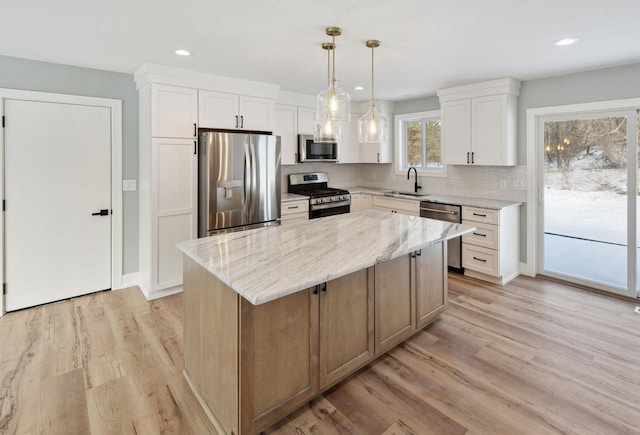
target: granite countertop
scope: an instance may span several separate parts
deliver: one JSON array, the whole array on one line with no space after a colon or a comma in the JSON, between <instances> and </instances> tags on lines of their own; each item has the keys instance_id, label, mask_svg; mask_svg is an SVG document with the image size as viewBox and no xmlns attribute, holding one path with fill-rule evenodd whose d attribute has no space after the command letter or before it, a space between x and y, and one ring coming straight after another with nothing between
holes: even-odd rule
<instances>
[{"instance_id":1,"label":"granite countertop","mask_svg":"<svg viewBox=\"0 0 640 435\"><path fill-rule=\"evenodd\" d=\"M281 192L281 203L289 202L299 200L308 200L309 196L285 192Z\"/></svg>"},{"instance_id":2,"label":"granite countertop","mask_svg":"<svg viewBox=\"0 0 640 435\"><path fill-rule=\"evenodd\" d=\"M413 195L412 192L399 192L392 189L356 186L346 188L351 193L366 193L374 195L386 196L390 197L420 201L475 207L499 210L513 206L520 206L522 202L491 199L450 195L425 193L418 196Z\"/></svg>"},{"instance_id":3,"label":"granite countertop","mask_svg":"<svg viewBox=\"0 0 640 435\"><path fill-rule=\"evenodd\" d=\"M262 304L313 286L415 251L432 244L456 237L473 230L472 226L457 224L376 210L367 210L359 213L338 215L284 225L217 235L185 242L178 245L179 249L254 305Z\"/></svg>"}]
</instances>

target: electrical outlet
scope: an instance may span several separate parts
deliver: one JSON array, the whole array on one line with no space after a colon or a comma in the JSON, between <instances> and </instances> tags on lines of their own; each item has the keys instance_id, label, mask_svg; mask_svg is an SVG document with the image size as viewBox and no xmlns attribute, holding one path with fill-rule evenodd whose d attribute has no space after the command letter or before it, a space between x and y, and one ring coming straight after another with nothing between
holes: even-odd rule
<instances>
[{"instance_id":1,"label":"electrical outlet","mask_svg":"<svg viewBox=\"0 0 640 435\"><path fill-rule=\"evenodd\" d=\"M459 177L456 176L448 178L451 185L459 185Z\"/></svg>"},{"instance_id":2,"label":"electrical outlet","mask_svg":"<svg viewBox=\"0 0 640 435\"><path fill-rule=\"evenodd\" d=\"M507 187L507 181L506 179L502 179L501 181L500 179L499 185L500 189L506 189Z\"/></svg>"},{"instance_id":3,"label":"electrical outlet","mask_svg":"<svg viewBox=\"0 0 640 435\"><path fill-rule=\"evenodd\" d=\"M517 180L513 180L512 185L513 189L518 190L526 190L526 185L525 180L519 179L515 179Z\"/></svg>"},{"instance_id":4,"label":"electrical outlet","mask_svg":"<svg viewBox=\"0 0 640 435\"><path fill-rule=\"evenodd\" d=\"M123 191L136 191L137 188L136 183L136 179L126 179L128 180L123 180Z\"/></svg>"}]
</instances>

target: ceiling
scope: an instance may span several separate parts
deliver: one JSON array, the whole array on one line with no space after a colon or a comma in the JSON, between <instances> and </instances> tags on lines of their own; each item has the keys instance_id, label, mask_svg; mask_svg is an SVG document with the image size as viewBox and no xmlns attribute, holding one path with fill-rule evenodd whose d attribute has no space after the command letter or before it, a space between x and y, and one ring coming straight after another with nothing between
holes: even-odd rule
<instances>
[{"instance_id":1,"label":"ceiling","mask_svg":"<svg viewBox=\"0 0 640 435\"><path fill-rule=\"evenodd\" d=\"M366 39L380 39L381 45L375 52L375 93L377 99L403 100L436 94L437 88L511 76L522 80L640 62L640 0L400 0L269 0L157 0L153 1L125 0L91 1L83 0L3 0L0 15L0 55L18 57L127 73L131 73L147 62L280 85L283 90L316 95L327 83L327 56L320 43L331 40L324 34L327 26L340 26L343 32L336 40L336 76L355 102L369 99L371 52L365 45ZM570 47L554 47L551 42L569 36L580 37L580 42ZM179 57L172 52L180 47L194 52L191 57ZM365 91L354 91L356 85L364 85Z\"/></svg>"}]
</instances>

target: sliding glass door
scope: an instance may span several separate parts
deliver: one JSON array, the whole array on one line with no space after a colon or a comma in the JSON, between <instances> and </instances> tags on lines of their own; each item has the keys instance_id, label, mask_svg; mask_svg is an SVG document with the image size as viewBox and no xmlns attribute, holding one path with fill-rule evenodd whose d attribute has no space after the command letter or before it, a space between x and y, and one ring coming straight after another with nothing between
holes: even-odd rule
<instances>
[{"instance_id":1,"label":"sliding glass door","mask_svg":"<svg viewBox=\"0 0 640 435\"><path fill-rule=\"evenodd\" d=\"M640 284L638 250L638 151L638 115L636 111L623 112L577 113L541 118L538 146L542 148L540 155L542 204L539 219L540 273L623 295L635 297Z\"/></svg>"}]
</instances>

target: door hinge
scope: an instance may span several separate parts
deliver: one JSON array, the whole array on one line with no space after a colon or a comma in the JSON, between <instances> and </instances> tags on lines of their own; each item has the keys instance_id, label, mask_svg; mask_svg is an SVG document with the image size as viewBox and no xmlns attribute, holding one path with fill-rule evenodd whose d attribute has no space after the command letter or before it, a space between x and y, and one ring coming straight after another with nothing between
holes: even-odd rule
<instances>
[{"instance_id":1,"label":"door hinge","mask_svg":"<svg viewBox=\"0 0 640 435\"><path fill-rule=\"evenodd\" d=\"M6 283L3 283L3 295L6 295L7 285Z\"/></svg>"},{"instance_id":2,"label":"door hinge","mask_svg":"<svg viewBox=\"0 0 640 435\"><path fill-rule=\"evenodd\" d=\"M6 211L6 201L4 200L2 200L2 210L3 212Z\"/></svg>"},{"instance_id":3,"label":"door hinge","mask_svg":"<svg viewBox=\"0 0 640 435\"><path fill-rule=\"evenodd\" d=\"M5 117L3 114L2 119L2 126L4 129L5 125Z\"/></svg>"}]
</instances>

